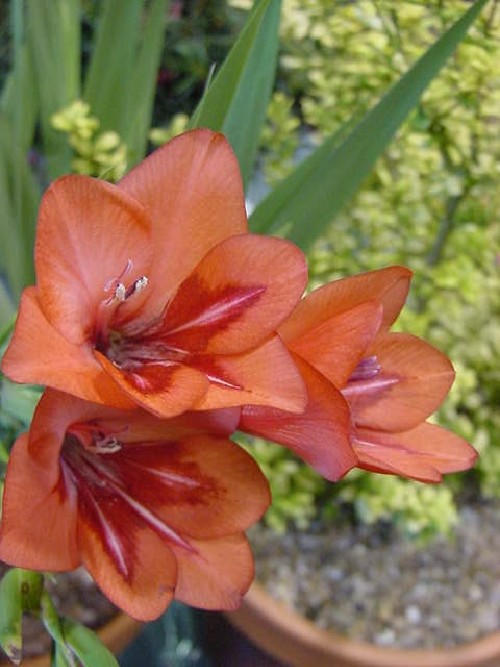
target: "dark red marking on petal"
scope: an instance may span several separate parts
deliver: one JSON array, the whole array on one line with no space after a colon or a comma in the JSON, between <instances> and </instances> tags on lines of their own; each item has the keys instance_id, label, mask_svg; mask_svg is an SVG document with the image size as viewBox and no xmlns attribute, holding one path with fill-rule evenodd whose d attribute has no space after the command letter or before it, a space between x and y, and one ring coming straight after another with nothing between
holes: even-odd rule
<instances>
[{"instance_id":1,"label":"dark red marking on petal","mask_svg":"<svg viewBox=\"0 0 500 667\"><path fill-rule=\"evenodd\" d=\"M206 349L210 339L213 335L225 329L232 323L242 317L247 309L254 306L267 289L265 285L250 285L228 284L215 290L209 288L199 277L192 275L181 284L175 296L166 309L161 325L161 330L152 334L153 340L161 339L164 343L173 348L187 351L194 354L201 353ZM144 340L148 338L147 333Z\"/></svg>"},{"instance_id":2,"label":"dark red marking on petal","mask_svg":"<svg viewBox=\"0 0 500 667\"><path fill-rule=\"evenodd\" d=\"M236 391L244 389L244 387L228 374L215 359L214 357L210 356L198 355L189 358L189 366L205 374L210 383L215 384L227 389L232 389Z\"/></svg>"},{"instance_id":3,"label":"dark red marking on petal","mask_svg":"<svg viewBox=\"0 0 500 667\"><path fill-rule=\"evenodd\" d=\"M152 507L161 508L171 504L184 504L194 506L208 503L213 498L220 495L221 491L215 481L202 473L196 463L182 461L182 447L177 442L154 442L152 443L126 444L116 458L116 463L131 495L145 505Z\"/></svg>"},{"instance_id":4,"label":"dark red marking on petal","mask_svg":"<svg viewBox=\"0 0 500 667\"><path fill-rule=\"evenodd\" d=\"M145 363L131 370L124 369L124 374L128 381L137 389L145 394L164 392L173 384L175 373L179 366L173 363L171 364L167 362L166 364Z\"/></svg>"},{"instance_id":5,"label":"dark red marking on petal","mask_svg":"<svg viewBox=\"0 0 500 667\"><path fill-rule=\"evenodd\" d=\"M168 525L168 507L181 505L194 507L207 504L225 492L215 480L203 474L195 463L183 461L182 446L174 442L147 442L136 444L123 444L119 451L97 453L91 451L81 444L74 434L66 437L62 452L62 467L78 493L79 518L95 531L124 579L129 582L133 579L135 558L135 536L137 532L146 529L152 530L165 542L190 552L196 551L191 543Z\"/></svg>"}]
</instances>

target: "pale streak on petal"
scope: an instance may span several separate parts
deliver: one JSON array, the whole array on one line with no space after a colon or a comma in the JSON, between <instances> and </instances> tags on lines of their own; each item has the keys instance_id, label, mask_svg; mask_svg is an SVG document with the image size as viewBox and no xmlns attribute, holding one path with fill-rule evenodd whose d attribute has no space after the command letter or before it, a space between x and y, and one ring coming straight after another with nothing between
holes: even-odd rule
<instances>
[{"instance_id":1,"label":"pale streak on petal","mask_svg":"<svg viewBox=\"0 0 500 667\"><path fill-rule=\"evenodd\" d=\"M373 393L385 390L398 383L399 379L394 377L380 376L381 377L376 377L366 381L356 381L350 382L342 389L342 393L346 398Z\"/></svg>"},{"instance_id":2,"label":"pale streak on petal","mask_svg":"<svg viewBox=\"0 0 500 667\"><path fill-rule=\"evenodd\" d=\"M266 286L252 289L243 294L239 297L228 299L222 299L217 303L207 308L198 316L189 321L183 323L172 329L168 329L168 335L175 334L195 327L209 326L218 322L234 309L239 310L244 309L247 303L253 301L255 297L266 291ZM168 317L168 307L164 316Z\"/></svg>"},{"instance_id":3,"label":"pale streak on petal","mask_svg":"<svg viewBox=\"0 0 500 667\"><path fill-rule=\"evenodd\" d=\"M123 554L124 547L117 533L113 530L102 511L100 509L96 500L92 497L92 502L94 510L99 520L104 532L104 537L107 547L118 566L118 568L126 579L129 577L129 570L125 561Z\"/></svg>"},{"instance_id":4,"label":"pale streak on petal","mask_svg":"<svg viewBox=\"0 0 500 667\"><path fill-rule=\"evenodd\" d=\"M200 483L186 476L174 473L168 471L155 469L143 466L136 462L129 461L128 465L137 469L146 471L147 473L156 477L168 484L179 484L193 488L199 487ZM146 444L140 446L147 446Z\"/></svg>"},{"instance_id":5,"label":"pale streak on petal","mask_svg":"<svg viewBox=\"0 0 500 667\"><path fill-rule=\"evenodd\" d=\"M191 552L195 552L195 549L176 532L165 524L146 508L135 500L120 488L116 488L115 491L137 514L141 518L158 534L174 544Z\"/></svg>"}]
</instances>

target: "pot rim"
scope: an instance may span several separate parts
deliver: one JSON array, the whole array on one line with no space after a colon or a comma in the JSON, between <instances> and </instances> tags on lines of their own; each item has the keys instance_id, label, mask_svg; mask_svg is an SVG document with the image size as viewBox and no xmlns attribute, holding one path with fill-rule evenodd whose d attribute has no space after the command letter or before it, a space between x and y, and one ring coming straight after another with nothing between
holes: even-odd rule
<instances>
[{"instance_id":1,"label":"pot rim","mask_svg":"<svg viewBox=\"0 0 500 667\"><path fill-rule=\"evenodd\" d=\"M334 664L338 667L496 667L500 664L500 630L491 632L477 640L454 647L430 649L405 649L379 646L351 639L337 632L320 629L312 622L304 618L284 604L277 601L258 583L254 583L245 597L240 609L225 614L231 623L267 652L294 667L300 667L313 661L316 667L326 667Z\"/></svg>"}]
</instances>

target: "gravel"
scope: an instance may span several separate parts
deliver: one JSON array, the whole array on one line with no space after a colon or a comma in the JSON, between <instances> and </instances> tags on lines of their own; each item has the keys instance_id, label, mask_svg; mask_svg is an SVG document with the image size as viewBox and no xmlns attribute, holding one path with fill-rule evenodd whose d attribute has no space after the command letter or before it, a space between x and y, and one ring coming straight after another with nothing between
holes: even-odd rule
<instances>
[{"instance_id":1,"label":"gravel","mask_svg":"<svg viewBox=\"0 0 500 667\"><path fill-rule=\"evenodd\" d=\"M448 647L471 641L500 627L500 502L461 507L455 535L452 539L441 537L425 547L408 541L399 535L373 527L347 525L308 532L291 531L279 536L263 526L255 527L250 536L257 562L257 578L275 598L285 603L316 623L320 628L333 629L357 639L380 645L407 648Z\"/></svg>"}]
</instances>

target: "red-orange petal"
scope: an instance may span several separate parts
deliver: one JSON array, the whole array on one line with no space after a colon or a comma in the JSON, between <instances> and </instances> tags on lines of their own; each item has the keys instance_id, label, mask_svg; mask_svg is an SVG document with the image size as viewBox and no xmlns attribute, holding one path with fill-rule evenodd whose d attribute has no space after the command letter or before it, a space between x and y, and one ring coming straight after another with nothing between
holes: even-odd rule
<instances>
[{"instance_id":1,"label":"red-orange petal","mask_svg":"<svg viewBox=\"0 0 500 667\"><path fill-rule=\"evenodd\" d=\"M137 620L148 621L153 620L162 614L173 598L177 576L177 565L174 555L169 547L154 531L138 523L133 513L128 517L126 529L119 517L106 516L103 529L97 529L95 524L80 513L78 525L78 544L82 559L82 563L108 598L129 615ZM114 540L114 553L109 545ZM103 537L105 529L107 537Z\"/></svg>"},{"instance_id":2,"label":"red-orange petal","mask_svg":"<svg viewBox=\"0 0 500 667\"><path fill-rule=\"evenodd\" d=\"M117 186L130 194L145 206L153 223L153 241L155 252L155 260L150 282L151 290L158 300L165 303L179 285L190 273L206 253L215 245L227 237L247 231L247 219L245 210L243 189L238 162L227 141L222 135L205 129L199 129L180 135L153 153L125 176Z\"/></svg>"},{"instance_id":3,"label":"red-orange petal","mask_svg":"<svg viewBox=\"0 0 500 667\"><path fill-rule=\"evenodd\" d=\"M390 327L397 317L405 301L407 294L412 273L404 267L395 266L369 272L330 282L307 295L298 305L292 314L280 328L280 334L288 345L310 330L322 324L331 318L355 307L364 302L375 300L382 303L384 311L382 326L386 329Z\"/></svg>"},{"instance_id":4,"label":"red-orange petal","mask_svg":"<svg viewBox=\"0 0 500 667\"><path fill-rule=\"evenodd\" d=\"M2 518L0 525L0 559L11 565L28 569L46 571L62 571L74 569L81 562L77 551L76 528L77 512L75 496L61 472L59 465L59 455L60 443L46 436L38 445L39 450L35 456L28 446L28 434L24 434L19 437L10 453L6 476L3 499Z\"/></svg>"},{"instance_id":5,"label":"red-orange petal","mask_svg":"<svg viewBox=\"0 0 500 667\"><path fill-rule=\"evenodd\" d=\"M415 428L403 433L390 433L365 429L359 429L353 442L354 448L359 458L358 467L372 471L403 476L425 482L440 482L443 474L467 470L473 466L478 455L473 447L461 437L434 424L424 422Z\"/></svg>"},{"instance_id":6,"label":"red-orange petal","mask_svg":"<svg viewBox=\"0 0 500 667\"><path fill-rule=\"evenodd\" d=\"M215 409L187 411L176 417L166 420L156 418L151 414L141 409L128 413L125 419L122 411L116 411L115 415L109 422L105 419L101 420L105 423L109 423L111 430L119 431L119 423L127 422L128 429L121 435L122 442L147 441L161 440L167 438L173 440L178 440L190 435L205 434L212 434L226 436L232 435L236 429L240 420L241 412L241 407ZM115 423L114 430L111 424Z\"/></svg>"},{"instance_id":7,"label":"red-orange petal","mask_svg":"<svg viewBox=\"0 0 500 667\"><path fill-rule=\"evenodd\" d=\"M438 350L416 336L403 333L387 333L378 337L369 354L375 355L381 370L374 383L374 387L368 391L348 385L343 392L348 401L355 422L358 426L389 431L405 431L414 427L431 415L443 401L449 391L454 379L454 370L448 358Z\"/></svg>"},{"instance_id":8,"label":"red-orange petal","mask_svg":"<svg viewBox=\"0 0 500 667\"><path fill-rule=\"evenodd\" d=\"M376 301L367 301L332 317L321 324L310 328L299 337L289 343L289 349L306 360L312 366L319 371L339 389L343 387L355 369L366 350L373 341L380 327L383 311L381 304Z\"/></svg>"},{"instance_id":9,"label":"red-orange petal","mask_svg":"<svg viewBox=\"0 0 500 667\"><path fill-rule=\"evenodd\" d=\"M208 377L210 383L206 396L197 404L196 409L214 409L228 406L255 405L265 405L295 412L302 412L307 402L307 396L304 382L290 354L279 338L277 335L264 344L245 354L221 356L202 356L193 359L191 363Z\"/></svg>"},{"instance_id":10,"label":"red-orange petal","mask_svg":"<svg viewBox=\"0 0 500 667\"><path fill-rule=\"evenodd\" d=\"M351 420L348 406L339 391L315 369L299 358L295 360L306 384L308 395L308 401L305 411L301 414L293 414L280 410L257 406L247 406L243 408L239 430L260 436L286 446L327 479L335 482L342 477L357 464L357 458L350 443Z\"/></svg>"},{"instance_id":11,"label":"red-orange petal","mask_svg":"<svg viewBox=\"0 0 500 667\"><path fill-rule=\"evenodd\" d=\"M150 222L143 207L124 191L104 181L83 176L71 175L60 178L51 185L44 195L40 207L35 248L35 263L41 308L49 322L70 342L77 344L87 342L93 337L99 304L111 295L104 290L111 280L118 279L131 261L132 266L126 279L131 282L149 272L152 255L150 236ZM127 310L129 304L123 302L121 310Z\"/></svg>"},{"instance_id":12,"label":"red-orange petal","mask_svg":"<svg viewBox=\"0 0 500 667\"><path fill-rule=\"evenodd\" d=\"M251 456L240 447L226 439L208 435L199 435L186 438L179 442L168 442L148 445L140 443L133 447L125 446L120 453L122 477L130 494L143 505L151 505L155 515L173 530L184 537L200 539L214 539L243 531L261 518L271 502L268 482Z\"/></svg>"},{"instance_id":13,"label":"red-orange petal","mask_svg":"<svg viewBox=\"0 0 500 667\"><path fill-rule=\"evenodd\" d=\"M44 438L47 431L53 433L55 439L62 442L67 429L74 424L99 424L99 429L106 433L119 434L120 442L127 443L162 441L177 441L188 436L202 434L210 434L228 436L234 432L238 425L242 408L229 408L210 411L190 411L171 419L159 419L139 407L126 411L82 400L71 395L50 389L46 389L37 407L30 431L30 444L37 449L38 438Z\"/></svg>"},{"instance_id":14,"label":"red-orange petal","mask_svg":"<svg viewBox=\"0 0 500 667\"><path fill-rule=\"evenodd\" d=\"M157 364L146 364L135 372L126 372L117 367L98 351L94 351L94 355L106 373L112 378L128 397L138 405L160 418L168 418L176 416L187 410L195 408L207 391L209 384L204 374L190 367L173 363L168 366Z\"/></svg>"},{"instance_id":15,"label":"red-orange petal","mask_svg":"<svg viewBox=\"0 0 500 667\"><path fill-rule=\"evenodd\" d=\"M220 243L207 254L188 278L184 281L167 309L160 337L166 345L196 354L236 354L247 351L265 340L289 314L303 293L307 279L307 267L302 252L293 244L278 238L245 234L232 237Z\"/></svg>"},{"instance_id":16,"label":"red-orange petal","mask_svg":"<svg viewBox=\"0 0 500 667\"><path fill-rule=\"evenodd\" d=\"M13 337L2 361L2 371L13 381L46 385L97 403L103 403L125 409L134 407L134 403L102 369L93 356L90 346L72 344L54 329L45 317L40 307L37 288L28 286L23 293Z\"/></svg>"},{"instance_id":17,"label":"red-orange petal","mask_svg":"<svg viewBox=\"0 0 500 667\"><path fill-rule=\"evenodd\" d=\"M190 552L174 546L178 564L178 577L175 597L187 604L206 609L217 609L232 610L238 607L251 584L254 576L254 561L248 541L243 534L235 534L218 540L204 541L191 541L195 551Z\"/></svg>"}]
</instances>

